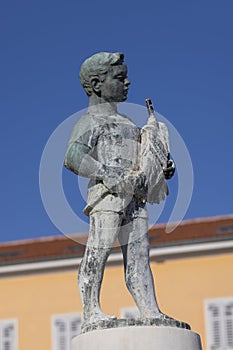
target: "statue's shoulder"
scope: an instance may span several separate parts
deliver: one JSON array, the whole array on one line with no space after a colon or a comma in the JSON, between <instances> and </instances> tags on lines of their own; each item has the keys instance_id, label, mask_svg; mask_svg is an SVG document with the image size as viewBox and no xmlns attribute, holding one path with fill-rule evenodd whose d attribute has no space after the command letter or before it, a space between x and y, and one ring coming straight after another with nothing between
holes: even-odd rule
<instances>
[{"instance_id":1,"label":"statue's shoulder","mask_svg":"<svg viewBox=\"0 0 233 350\"><path fill-rule=\"evenodd\" d=\"M127 115L123 114L118 114L119 116L122 120L123 121L127 123L132 125L137 126L133 120Z\"/></svg>"},{"instance_id":2,"label":"statue's shoulder","mask_svg":"<svg viewBox=\"0 0 233 350\"><path fill-rule=\"evenodd\" d=\"M72 134L73 134L77 135L81 133L82 134L93 128L93 126L95 122L93 118L89 113L85 113L78 119L73 128Z\"/></svg>"},{"instance_id":3,"label":"statue's shoulder","mask_svg":"<svg viewBox=\"0 0 233 350\"><path fill-rule=\"evenodd\" d=\"M77 142L77 141L81 143L88 144L93 143L89 140L93 139L95 134L96 134L96 130L98 126L98 122L95 117L87 112L88 113L83 114L77 121L73 128L69 142L70 143Z\"/></svg>"},{"instance_id":4,"label":"statue's shoulder","mask_svg":"<svg viewBox=\"0 0 233 350\"><path fill-rule=\"evenodd\" d=\"M91 124L94 124L95 121L92 114L90 114L87 112L81 116L77 121L75 125L75 127L79 128L83 128L86 127Z\"/></svg>"}]
</instances>

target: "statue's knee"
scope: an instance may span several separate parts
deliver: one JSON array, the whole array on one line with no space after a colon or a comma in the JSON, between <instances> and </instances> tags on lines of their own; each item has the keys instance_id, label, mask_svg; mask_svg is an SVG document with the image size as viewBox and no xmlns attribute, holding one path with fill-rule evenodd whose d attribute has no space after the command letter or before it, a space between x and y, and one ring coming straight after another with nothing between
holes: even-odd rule
<instances>
[{"instance_id":1,"label":"statue's knee","mask_svg":"<svg viewBox=\"0 0 233 350\"><path fill-rule=\"evenodd\" d=\"M138 269L142 269L140 268L145 267L148 265L149 265L149 255L146 253L142 254L141 254L139 258L140 265L139 263L138 268Z\"/></svg>"}]
</instances>

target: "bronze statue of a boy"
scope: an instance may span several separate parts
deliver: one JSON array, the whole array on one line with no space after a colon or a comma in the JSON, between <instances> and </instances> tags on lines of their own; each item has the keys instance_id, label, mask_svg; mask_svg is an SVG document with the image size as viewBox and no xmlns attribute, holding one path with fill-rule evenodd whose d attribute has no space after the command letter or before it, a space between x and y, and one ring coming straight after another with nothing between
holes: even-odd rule
<instances>
[{"instance_id":1,"label":"bronze statue of a boy","mask_svg":"<svg viewBox=\"0 0 233 350\"><path fill-rule=\"evenodd\" d=\"M76 174L89 178L88 195L87 204L84 211L90 218L90 232L84 256L80 268L78 281L83 305L85 324L115 318L105 314L101 311L99 299L105 264L115 241L118 239L123 253L126 285L137 305L142 319L165 317L160 311L156 300L153 279L149 263L148 218L146 206L148 187L145 174L140 167L141 130L127 116L117 113L117 103L126 101L130 82L127 76L127 67L122 53L114 53L100 52L87 59L81 66L80 75L81 83L89 98L89 105L86 114L82 116L74 127L69 143L65 159L65 166ZM168 167L161 170L164 178L171 178L174 172L174 167L170 162Z\"/></svg>"}]
</instances>

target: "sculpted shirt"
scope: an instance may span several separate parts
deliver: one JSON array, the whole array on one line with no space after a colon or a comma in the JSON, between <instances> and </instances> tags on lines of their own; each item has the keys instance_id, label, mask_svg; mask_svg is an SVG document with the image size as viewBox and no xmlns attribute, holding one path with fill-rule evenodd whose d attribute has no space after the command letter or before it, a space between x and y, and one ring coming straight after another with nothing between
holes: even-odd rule
<instances>
[{"instance_id":1,"label":"sculpted shirt","mask_svg":"<svg viewBox=\"0 0 233 350\"><path fill-rule=\"evenodd\" d=\"M125 171L138 170L139 166L140 138L140 131L136 125L127 117L123 115L117 114L105 117L101 115L91 114L87 113L80 118L74 127L69 141L65 164L66 167L80 175L85 176L90 178L88 189L87 205L84 210L84 214L88 215L92 212L107 210L117 212L122 212L129 202L136 201L130 196L123 193L111 193L108 188L104 185L102 180L98 178L98 173L103 165L109 168L117 169L121 169ZM76 162L75 166L76 172L70 165L69 158L73 157L72 154L75 155ZM75 145L75 151L72 152L73 145ZM146 210L144 214L147 218ZM95 165L92 164L95 159ZM76 169L85 169L81 171Z\"/></svg>"}]
</instances>

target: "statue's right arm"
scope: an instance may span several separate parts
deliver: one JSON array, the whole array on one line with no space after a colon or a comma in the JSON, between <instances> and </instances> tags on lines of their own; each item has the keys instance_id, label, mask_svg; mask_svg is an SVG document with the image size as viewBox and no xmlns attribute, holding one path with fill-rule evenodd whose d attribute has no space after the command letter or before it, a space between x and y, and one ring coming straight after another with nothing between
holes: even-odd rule
<instances>
[{"instance_id":1,"label":"statue's right arm","mask_svg":"<svg viewBox=\"0 0 233 350\"><path fill-rule=\"evenodd\" d=\"M76 174L85 177L92 179L99 180L103 181L103 182L107 188L112 189L115 185L121 181L124 175L124 171L120 168L106 166L98 161L92 157L91 153L91 149L87 146L78 142L74 142L69 145L65 158L64 166Z\"/></svg>"},{"instance_id":2,"label":"statue's right arm","mask_svg":"<svg viewBox=\"0 0 233 350\"><path fill-rule=\"evenodd\" d=\"M88 119L84 116L75 126L72 132L67 151L65 157L64 166L76 174L85 177L92 179L104 181L103 182L110 190L114 186L121 181L124 175L124 169L107 166L103 164L95 157L93 155L95 152L98 141L100 130L92 120Z\"/></svg>"},{"instance_id":3,"label":"statue's right arm","mask_svg":"<svg viewBox=\"0 0 233 350\"><path fill-rule=\"evenodd\" d=\"M69 145L65 158L64 166L76 174L81 176L93 179L98 179L103 180L104 168L102 164L96 160L91 156L91 149L86 145L82 144L78 142L74 142Z\"/></svg>"}]
</instances>

